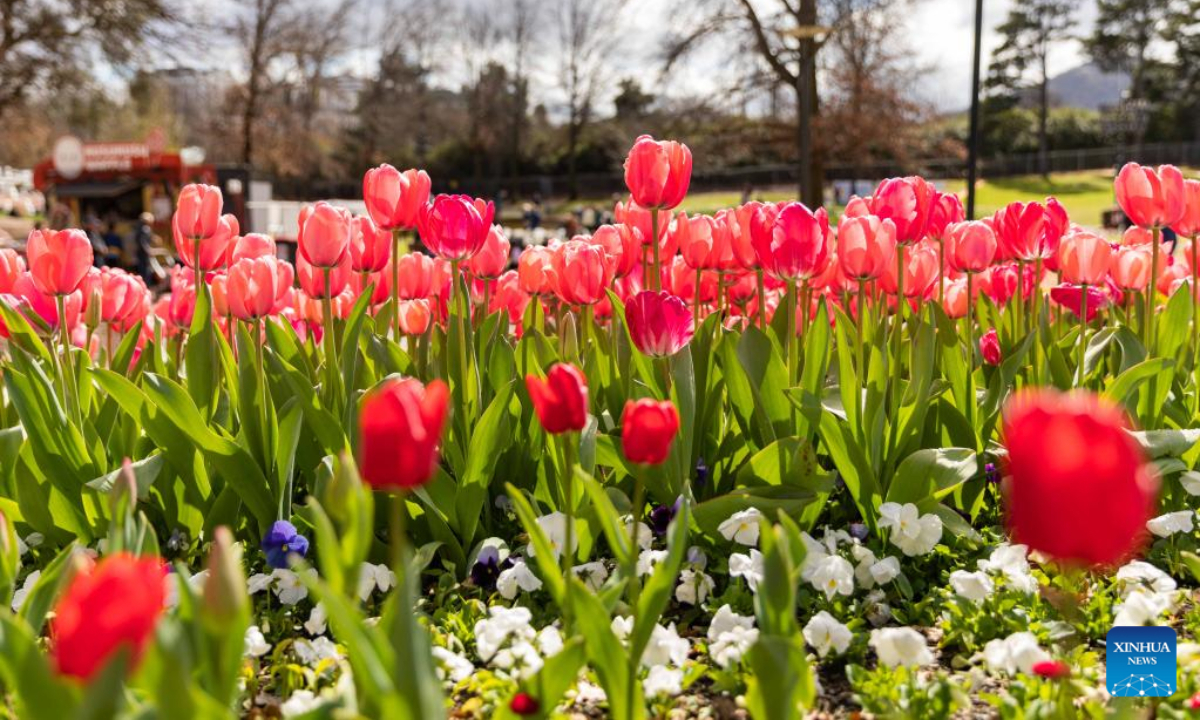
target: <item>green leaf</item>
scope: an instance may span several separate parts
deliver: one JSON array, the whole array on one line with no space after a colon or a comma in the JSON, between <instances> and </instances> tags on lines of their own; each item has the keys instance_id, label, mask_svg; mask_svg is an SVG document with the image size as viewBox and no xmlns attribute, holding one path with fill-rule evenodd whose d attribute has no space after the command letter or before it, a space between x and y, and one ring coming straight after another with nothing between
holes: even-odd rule
<instances>
[{"instance_id":1,"label":"green leaf","mask_svg":"<svg viewBox=\"0 0 1200 720\"><path fill-rule=\"evenodd\" d=\"M466 458L466 467L459 482L453 510L456 514L458 531L463 545L470 545L474 539L482 511L487 500L489 485L495 473L497 464L503 452L511 443L511 435L515 422L509 405L515 382L510 382L499 391L473 429ZM449 513L451 508L443 508Z\"/></svg>"},{"instance_id":2,"label":"green leaf","mask_svg":"<svg viewBox=\"0 0 1200 720\"><path fill-rule=\"evenodd\" d=\"M4 610L0 610L0 670L7 690L16 693L19 708L15 716L36 720L60 720L73 717L79 706L79 692L56 677L51 670L47 657L38 646L35 634L18 618Z\"/></svg>"},{"instance_id":3,"label":"green leaf","mask_svg":"<svg viewBox=\"0 0 1200 720\"><path fill-rule=\"evenodd\" d=\"M1141 431L1128 431L1146 452L1151 459L1161 458L1166 456L1180 458L1193 448L1200 440L1200 428L1172 429Z\"/></svg>"},{"instance_id":4,"label":"green leaf","mask_svg":"<svg viewBox=\"0 0 1200 720\"><path fill-rule=\"evenodd\" d=\"M142 501L149 496L149 488L160 473L165 463L165 457L160 453L155 453L130 464L136 481L138 497ZM87 486L102 494L108 494L116 481L123 472L123 468L118 468L112 472L88 482Z\"/></svg>"},{"instance_id":5,"label":"green leaf","mask_svg":"<svg viewBox=\"0 0 1200 720\"><path fill-rule=\"evenodd\" d=\"M197 407L207 417L211 416L213 411L217 385L217 352L214 337L210 293L206 286L198 288L193 316L188 336L184 361L188 391Z\"/></svg>"},{"instance_id":6,"label":"green leaf","mask_svg":"<svg viewBox=\"0 0 1200 720\"><path fill-rule=\"evenodd\" d=\"M688 532L690 523L690 504L686 499L681 502L681 508L671 524L669 532L667 557L655 565L653 572L643 588L638 598L636 622L629 639L629 653L640 658L649 642L652 633L668 604L675 588L681 567L687 551Z\"/></svg>"},{"instance_id":7,"label":"green leaf","mask_svg":"<svg viewBox=\"0 0 1200 720\"><path fill-rule=\"evenodd\" d=\"M919 503L928 498L942 498L978 473L978 459L976 453L966 448L920 449L904 459L899 466L887 490L886 501L901 503Z\"/></svg>"}]
</instances>

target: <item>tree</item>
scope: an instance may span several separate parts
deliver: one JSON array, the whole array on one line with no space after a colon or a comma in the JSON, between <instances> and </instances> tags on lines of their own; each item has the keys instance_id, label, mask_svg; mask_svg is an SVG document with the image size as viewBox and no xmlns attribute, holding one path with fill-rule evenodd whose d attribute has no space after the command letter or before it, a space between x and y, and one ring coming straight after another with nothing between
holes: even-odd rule
<instances>
[{"instance_id":1,"label":"tree","mask_svg":"<svg viewBox=\"0 0 1200 720\"><path fill-rule=\"evenodd\" d=\"M177 15L168 0L128 0L121 2L106 0L74 0L68 9L53 0L0 0L0 116L36 91L51 93L78 80L98 58L117 66L133 65L147 46L159 48Z\"/></svg>"},{"instance_id":2,"label":"tree","mask_svg":"<svg viewBox=\"0 0 1200 720\"><path fill-rule=\"evenodd\" d=\"M270 63L283 52L285 43L290 27L291 0L253 0L249 12L240 16L235 23L234 32L245 54L247 78L242 116L242 142L241 161L246 164L252 164L253 158L255 124L259 116L261 98L267 83Z\"/></svg>"},{"instance_id":3,"label":"tree","mask_svg":"<svg viewBox=\"0 0 1200 720\"><path fill-rule=\"evenodd\" d=\"M801 198L811 206L823 202L822 150L814 143L814 126L820 114L817 65L818 50L870 14L903 4L908 0L687 0L681 0L675 16L694 18L691 25L669 37L665 47L665 65L668 70L707 39L722 38L736 48L751 47L776 84L793 92L796 100L796 111L794 128L798 182ZM898 48L903 45L899 26L893 26L886 41Z\"/></svg>"},{"instance_id":4,"label":"tree","mask_svg":"<svg viewBox=\"0 0 1200 720\"><path fill-rule=\"evenodd\" d=\"M591 120L597 95L607 79L606 58L614 51L620 26L619 16L627 0L557 0L557 29L559 49L559 82L566 99L567 119L567 135L566 152L569 192L572 198L577 195L577 156L583 134Z\"/></svg>"},{"instance_id":5,"label":"tree","mask_svg":"<svg viewBox=\"0 0 1200 720\"><path fill-rule=\"evenodd\" d=\"M1048 55L1053 44L1069 37L1068 32L1074 23L1078 0L1015 0L1006 19L997 29L1003 41L993 55L988 82L993 91L1007 92L1011 96L1019 95L1026 86L1030 70L1034 75L1033 86L1037 90L1039 171L1044 175L1049 172L1048 146L1049 90Z\"/></svg>"}]
</instances>

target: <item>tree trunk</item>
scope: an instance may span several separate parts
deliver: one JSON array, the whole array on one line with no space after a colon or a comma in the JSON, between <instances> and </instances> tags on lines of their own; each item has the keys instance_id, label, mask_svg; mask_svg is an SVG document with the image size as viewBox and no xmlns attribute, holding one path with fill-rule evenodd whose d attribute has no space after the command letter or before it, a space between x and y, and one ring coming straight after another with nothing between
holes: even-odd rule
<instances>
[{"instance_id":1,"label":"tree trunk","mask_svg":"<svg viewBox=\"0 0 1200 720\"><path fill-rule=\"evenodd\" d=\"M1039 91L1038 144L1038 159L1039 173L1044 177L1048 178L1050 170L1049 165L1048 115L1049 111L1049 81L1047 63L1047 50L1044 42L1041 49L1041 81Z\"/></svg>"},{"instance_id":2,"label":"tree trunk","mask_svg":"<svg viewBox=\"0 0 1200 720\"><path fill-rule=\"evenodd\" d=\"M817 40L809 35L800 39L800 64L796 78L797 114L798 190L802 202L811 207L817 207L823 203L823 170L814 155L812 139L812 127L816 109L816 62ZM801 26L811 28L816 25L817 17L816 0L801 0L799 21Z\"/></svg>"}]
</instances>

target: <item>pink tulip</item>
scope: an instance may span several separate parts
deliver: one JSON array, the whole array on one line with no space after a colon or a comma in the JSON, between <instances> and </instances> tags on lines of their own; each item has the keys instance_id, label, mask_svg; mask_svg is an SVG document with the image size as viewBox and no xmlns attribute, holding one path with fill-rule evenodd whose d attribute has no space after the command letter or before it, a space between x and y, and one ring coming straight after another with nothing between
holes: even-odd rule
<instances>
[{"instance_id":1,"label":"pink tulip","mask_svg":"<svg viewBox=\"0 0 1200 720\"><path fill-rule=\"evenodd\" d=\"M356 272L378 272L388 265L391 255L391 232L377 227L370 217L358 216L351 219L349 242L349 249L352 269Z\"/></svg>"},{"instance_id":2,"label":"pink tulip","mask_svg":"<svg viewBox=\"0 0 1200 720\"><path fill-rule=\"evenodd\" d=\"M1195 237L1200 236L1200 180L1186 180L1184 184L1184 211L1180 219L1173 224L1172 228L1180 235L1186 237Z\"/></svg>"},{"instance_id":3,"label":"pink tulip","mask_svg":"<svg viewBox=\"0 0 1200 720\"><path fill-rule=\"evenodd\" d=\"M871 214L886 220L890 219L895 225L897 243L905 245L913 243L925 236L931 207L935 198L936 191L924 178L915 177L891 178L880 183L870 201Z\"/></svg>"},{"instance_id":4,"label":"pink tulip","mask_svg":"<svg viewBox=\"0 0 1200 720\"><path fill-rule=\"evenodd\" d=\"M639 351L652 357L666 357L676 354L690 343L694 332L694 322L692 314L681 299L663 291L643 291L634 296L627 304L625 310L626 320L632 342Z\"/></svg>"},{"instance_id":5,"label":"pink tulip","mask_svg":"<svg viewBox=\"0 0 1200 720\"><path fill-rule=\"evenodd\" d=\"M935 195L930 207L930 212L926 230L928 235L933 238L943 238L947 227L965 220L965 212L960 197L955 193L944 193L935 191Z\"/></svg>"},{"instance_id":6,"label":"pink tulip","mask_svg":"<svg viewBox=\"0 0 1200 720\"><path fill-rule=\"evenodd\" d=\"M690 183L692 168L692 155L686 145L672 141L658 142L648 135L643 135L636 140L625 161L625 182L635 202L643 208L673 209L679 205L686 195Z\"/></svg>"},{"instance_id":7,"label":"pink tulip","mask_svg":"<svg viewBox=\"0 0 1200 720\"><path fill-rule=\"evenodd\" d=\"M552 256L552 265L556 281L555 290L560 299L564 302L573 305L591 305L597 303L604 295L610 280L608 274L604 251L600 248L580 240L572 240L564 243L554 250Z\"/></svg>"},{"instance_id":8,"label":"pink tulip","mask_svg":"<svg viewBox=\"0 0 1200 720\"><path fill-rule=\"evenodd\" d=\"M1151 271L1151 251L1149 247L1142 245L1124 246L1117 249L1111 263L1111 274L1113 282L1123 290L1144 290L1150 281Z\"/></svg>"},{"instance_id":9,"label":"pink tulip","mask_svg":"<svg viewBox=\"0 0 1200 720\"><path fill-rule=\"evenodd\" d=\"M936 282L938 274L938 259L936 249L924 243L918 243L906 251L904 259L904 295L908 298L925 298ZM893 262L884 271L879 279L884 291L894 295L899 289L896 276L897 269Z\"/></svg>"},{"instance_id":10,"label":"pink tulip","mask_svg":"<svg viewBox=\"0 0 1200 720\"><path fill-rule=\"evenodd\" d=\"M273 256L240 259L229 270L226 282L226 290L230 314L243 321L250 322L271 314L275 308L279 292L280 273L277 266L282 262Z\"/></svg>"},{"instance_id":11,"label":"pink tulip","mask_svg":"<svg viewBox=\"0 0 1200 720\"><path fill-rule=\"evenodd\" d=\"M418 227L422 240L439 258L450 261L459 261L468 259L476 253L486 240L494 213L494 205L462 195L438 195L430 205L422 206L418 218Z\"/></svg>"},{"instance_id":12,"label":"pink tulip","mask_svg":"<svg viewBox=\"0 0 1200 720\"><path fill-rule=\"evenodd\" d=\"M390 233L394 229L413 229L417 224L420 211L429 200L431 185L430 176L423 170L412 169L401 172L389 164L384 164L365 173L363 183L363 198L369 214L376 226Z\"/></svg>"},{"instance_id":13,"label":"pink tulip","mask_svg":"<svg viewBox=\"0 0 1200 720\"><path fill-rule=\"evenodd\" d=\"M610 275L615 279L628 275L637 265L640 260L641 249L644 241L641 231L631 225L620 224L616 225L600 225L588 241L604 249L609 266Z\"/></svg>"},{"instance_id":14,"label":"pink tulip","mask_svg":"<svg viewBox=\"0 0 1200 720\"><path fill-rule=\"evenodd\" d=\"M231 265L241 259L271 256L276 256L276 244L273 238L266 235L255 233L250 233L236 238L229 246L230 252L227 264Z\"/></svg>"},{"instance_id":15,"label":"pink tulip","mask_svg":"<svg viewBox=\"0 0 1200 720\"><path fill-rule=\"evenodd\" d=\"M870 215L853 217L844 217L838 227L837 248L837 256L842 269L846 275L861 282L878 278L894 261L896 246L896 229L893 221Z\"/></svg>"},{"instance_id":16,"label":"pink tulip","mask_svg":"<svg viewBox=\"0 0 1200 720\"><path fill-rule=\"evenodd\" d=\"M31 272L27 271L18 276L14 283L11 294L22 299L29 309L33 310L50 328L57 330L59 326L59 319L56 299L53 295L42 292ZM82 310L83 303L82 292L76 291L64 296L64 316L67 328L72 329L78 324Z\"/></svg>"},{"instance_id":17,"label":"pink tulip","mask_svg":"<svg viewBox=\"0 0 1200 720\"><path fill-rule=\"evenodd\" d=\"M34 283L43 294L61 296L70 295L78 289L93 264L94 256L90 241L82 230L35 230L27 237L26 252L30 274Z\"/></svg>"},{"instance_id":18,"label":"pink tulip","mask_svg":"<svg viewBox=\"0 0 1200 720\"><path fill-rule=\"evenodd\" d=\"M331 268L320 268L313 265L307 260L303 254L298 254L296 260L296 271L301 289L311 298L320 299L327 297L333 298L339 295L348 287L352 271L349 254L344 253L338 265ZM326 288L328 275L328 291Z\"/></svg>"},{"instance_id":19,"label":"pink tulip","mask_svg":"<svg viewBox=\"0 0 1200 720\"><path fill-rule=\"evenodd\" d=\"M328 268L339 266L348 254L351 235L352 218L348 210L323 201L306 206L301 210L298 221L299 225L298 240L298 260L301 256L309 264L318 268Z\"/></svg>"},{"instance_id":20,"label":"pink tulip","mask_svg":"<svg viewBox=\"0 0 1200 720\"><path fill-rule=\"evenodd\" d=\"M399 257L398 280L398 294L401 299L414 299L427 298L433 291L434 259L427 255L417 252L411 252ZM392 273L386 270L383 274L385 280L390 281Z\"/></svg>"},{"instance_id":21,"label":"pink tulip","mask_svg":"<svg viewBox=\"0 0 1200 720\"><path fill-rule=\"evenodd\" d=\"M1083 292L1083 287L1079 285L1063 284L1050 289L1050 297L1055 303L1069 310L1078 318L1082 314ZM1087 286L1087 322L1092 321L1101 309L1107 306L1109 299L1109 295L1099 288L1092 286Z\"/></svg>"},{"instance_id":22,"label":"pink tulip","mask_svg":"<svg viewBox=\"0 0 1200 720\"><path fill-rule=\"evenodd\" d=\"M431 312L429 300L423 299L401 301L398 306L399 322L401 330L404 334L412 336L425 334L431 323Z\"/></svg>"},{"instance_id":23,"label":"pink tulip","mask_svg":"<svg viewBox=\"0 0 1200 720\"><path fill-rule=\"evenodd\" d=\"M1056 198L1048 198L1044 204L1015 202L997 212L994 218L994 227L1001 253L1004 257L1030 262L1054 255L1069 223L1065 210Z\"/></svg>"},{"instance_id":24,"label":"pink tulip","mask_svg":"<svg viewBox=\"0 0 1200 720\"><path fill-rule=\"evenodd\" d=\"M752 222L751 239L759 265L774 278L787 281L802 279L807 280L823 272L828 262L831 249L831 232L826 211L820 207L815 213L799 202L790 202L777 206L773 220L769 220L773 210L761 210Z\"/></svg>"},{"instance_id":25,"label":"pink tulip","mask_svg":"<svg viewBox=\"0 0 1200 720\"><path fill-rule=\"evenodd\" d=\"M1059 248L1058 261L1061 275L1065 281L1069 283L1094 286L1102 283L1108 275L1112 259L1112 248L1105 239L1086 231L1079 231L1071 234L1064 238Z\"/></svg>"},{"instance_id":26,"label":"pink tulip","mask_svg":"<svg viewBox=\"0 0 1200 720\"><path fill-rule=\"evenodd\" d=\"M523 291L532 295L545 295L553 293L557 285L553 262L553 252L548 248L541 246L531 246L524 249L518 259L518 274L520 287Z\"/></svg>"},{"instance_id":27,"label":"pink tulip","mask_svg":"<svg viewBox=\"0 0 1200 720\"><path fill-rule=\"evenodd\" d=\"M948 255L949 265L958 272L979 273L988 268L996 254L997 242L993 229L987 224L981 221L973 221L955 224L948 229Z\"/></svg>"},{"instance_id":28,"label":"pink tulip","mask_svg":"<svg viewBox=\"0 0 1200 720\"><path fill-rule=\"evenodd\" d=\"M180 191L175 212L171 224L182 237L193 242L210 238L218 233L218 224L222 216L223 199L219 187L200 184L188 184Z\"/></svg>"},{"instance_id":29,"label":"pink tulip","mask_svg":"<svg viewBox=\"0 0 1200 720\"><path fill-rule=\"evenodd\" d=\"M230 245L239 232L239 226L235 216L228 214L219 217L213 233L203 237L190 236L177 222L180 214L177 212L172 226L174 243L182 261L188 268L194 268L196 264L194 257L196 243L200 245L199 269L204 272L224 267Z\"/></svg>"},{"instance_id":30,"label":"pink tulip","mask_svg":"<svg viewBox=\"0 0 1200 720\"><path fill-rule=\"evenodd\" d=\"M1115 181L1116 200L1128 218L1136 225L1147 228L1171 226L1183 218L1186 211L1186 203L1184 179L1179 169L1171 165L1163 165L1156 170L1133 163L1128 163L1122 168Z\"/></svg>"},{"instance_id":31,"label":"pink tulip","mask_svg":"<svg viewBox=\"0 0 1200 720\"><path fill-rule=\"evenodd\" d=\"M484 242L477 253L470 258L467 265L470 271L476 278L494 279L500 276L507 267L510 257L511 246L501 226L493 225L489 230Z\"/></svg>"},{"instance_id":32,"label":"pink tulip","mask_svg":"<svg viewBox=\"0 0 1200 720\"><path fill-rule=\"evenodd\" d=\"M25 262L15 249L9 248L0 248L0 293L10 293L17 278L26 270Z\"/></svg>"}]
</instances>

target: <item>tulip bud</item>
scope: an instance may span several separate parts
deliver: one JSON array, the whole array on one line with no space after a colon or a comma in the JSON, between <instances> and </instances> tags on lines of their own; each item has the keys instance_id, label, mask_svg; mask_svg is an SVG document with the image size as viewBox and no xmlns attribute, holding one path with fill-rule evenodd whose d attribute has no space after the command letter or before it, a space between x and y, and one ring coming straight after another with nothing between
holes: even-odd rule
<instances>
[{"instance_id":1,"label":"tulip bud","mask_svg":"<svg viewBox=\"0 0 1200 720\"><path fill-rule=\"evenodd\" d=\"M203 590L204 621L211 623L213 629L223 629L230 621L235 621L249 610L249 598L247 592L247 583L242 567L240 547L233 542L232 534L226 526L216 528L207 563L208 574Z\"/></svg>"},{"instance_id":2,"label":"tulip bud","mask_svg":"<svg viewBox=\"0 0 1200 720\"><path fill-rule=\"evenodd\" d=\"M127 511L136 505L138 494L136 478L131 461L127 456L122 463L122 468L118 472L109 492L110 510L115 518L119 520L123 509Z\"/></svg>"},{"instance_id":3,"label":"tulip bud","mask_svg":"<svg viewBox=\"0 0 1200 720\"><path fill-rule=\"evenodd\" d=\"M103 301L101 289L98 285L91 290L87 303L87 309L85 315L85 324L89 330L94 330L99 327L102 320L102 311Z\"/></svg>"},{"instance_id":4,"label":"tulip bud","mask_svg":"<svg viewBox=\"0 0 1200 720\"><path fill-rule=\"evenodd\" d=\"M564 340L564 357L577 357L579 342L577 336L577 328L574 312L567 311L563 316L563 320L560 332Z\"/></svg>"},{"instance_id":5,"label":"tulip bud","mask_svg":"<svg viewBox=\"0 0 1200 720\"><path fill-rule=\"evenodd\" d=\"M358 474L357 467L349 455L343 454L336 459L332 472L321 493L321 504L324 509L335 522L344 522L351 517L361 489L361 480Z\"/></svg>"}]
</instances>

